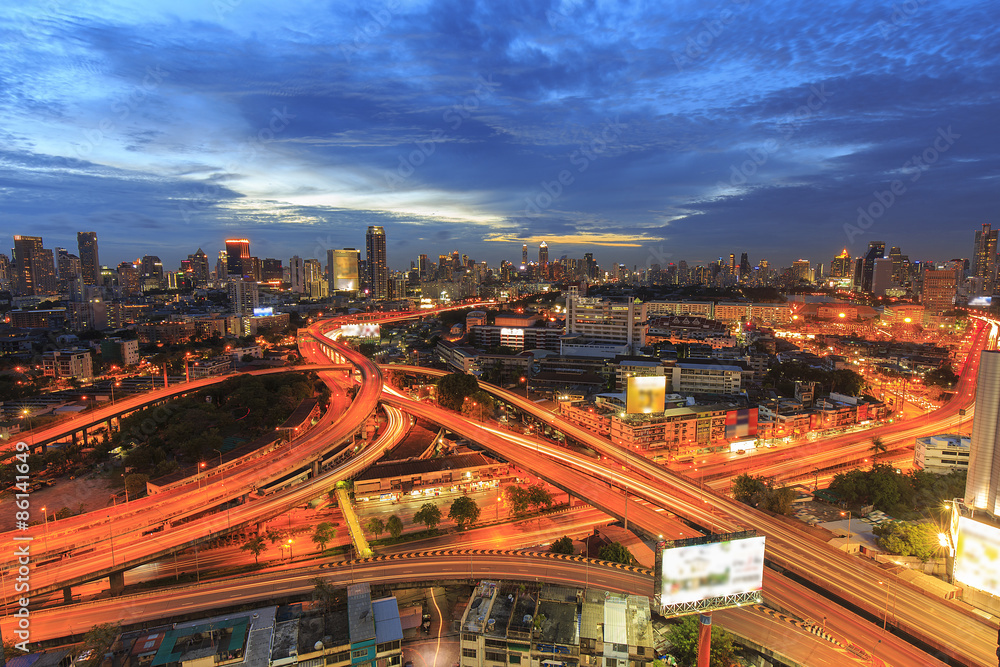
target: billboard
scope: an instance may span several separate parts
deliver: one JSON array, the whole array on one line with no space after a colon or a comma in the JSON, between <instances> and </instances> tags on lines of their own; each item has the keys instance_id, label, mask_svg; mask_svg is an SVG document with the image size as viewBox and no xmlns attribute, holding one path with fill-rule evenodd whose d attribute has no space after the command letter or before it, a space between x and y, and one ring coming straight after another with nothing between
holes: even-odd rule
<instances>
[{"instance_id":1,"label":"billboard","mask_svg":"<svg viewBox=\"0 0 1000 667\"><path fill-rule=\"evenodd\" d=\"M761 600L765 548L765 538L748 532L713 536L663 543L657 550L654 591L662 613L667 616L690 613L697 610L726 608Z\"/></svg>"},{"instance_id":2,"label":"billboard","mask_svg":"<svg viewBox=\"0 0 1000 667\"><path fill-rule=\"evenodd\" d=\"M663 412L665 404L666 382L666 375L630 377L627 380L626 412L632 414L645 414Z\"/></svg>"},{"instance_id":3,"label":"billboard","mask_svg":"<svg viewBox=\"0 0 1000 667\"><path fill-rule=\"evenodd\" d=\"M958 521L958 533L954 569L954 576L956 581L989 593L995 596L1000 596L1000 528L995 527L966 517L960 517Z\"/></svg>"},{"instance_id":4,"label":"billboard","mask_svg":"<svg viewBox=\"0 0 1000 667\"><path fill-rule=\"evenodd\" d=\"M726 418L726 432L725 439L730 440L741 438L753 437L757 434L758 414L758 408L754 408L733 410L727 411Z\"/></svg>"},{"instance_id":5,"label":"billboard","mask_svg":"<svg viewBox=\"0 0 1000 667\"><path fill-rule=\"evenodd\" d=\"M362 324L350 324L341 326L341 335L345 337L366 338L380 338L380 328L378 324L372 323L366 323Z\"/></svg>"},{"instance_id":6,"label":"billboard","mask_svg":"<svg viewBox=\"0 0 1000 667\"><path fill-rule=\"evenodd\" d=\"M360 286L359 273L359 251L354 249L331 250L333 267L333 286L336 291L356 292Z\"/></svg>"},{"instance_id":7,"label":"billboard","mask_svg":"<svg viewBox=\"0 0 1000 667\"><path fill-rule=\"evenodd\" d=\"M273 307L258 307L253 309L253 317L273 316Z\"/></svg>"}]
</instances>

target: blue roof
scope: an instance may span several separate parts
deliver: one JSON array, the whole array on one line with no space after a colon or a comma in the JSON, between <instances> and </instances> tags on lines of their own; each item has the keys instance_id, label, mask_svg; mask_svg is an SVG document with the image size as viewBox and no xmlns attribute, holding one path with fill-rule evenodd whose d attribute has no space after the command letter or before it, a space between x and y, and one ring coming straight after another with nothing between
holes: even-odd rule
<instances>
[{"instance_id":1,"label":"blue roof","mask_svg":"<svg viewBox=\"0 0 1000 667\"><path fill-rule=\"evenodd\" d=\"M380 644L392 641L402 641L403 635L396 597L390 597L372 601L372 607L375 623L376 642Z\"/></svg>"},{"instance_id":2,"label":"blue roof","mask_svg":"<svg viewBox=\"0 0 1000 667\"><path fill-rule=\"evenodd\" d=\"M36 662L43 655L39 653L31 653L24 655L17 655L6 660L7 667L29 667Z\"/></svg>"}]
</instances>

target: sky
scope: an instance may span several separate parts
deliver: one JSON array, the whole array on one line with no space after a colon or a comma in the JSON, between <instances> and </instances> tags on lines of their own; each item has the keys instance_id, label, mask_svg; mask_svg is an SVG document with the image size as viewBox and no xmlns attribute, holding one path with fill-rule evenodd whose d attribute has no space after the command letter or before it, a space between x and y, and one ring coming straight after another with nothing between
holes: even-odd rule
<instances>
[{"instance_id":1,"label":"sky","mask_svg":"<svg viewBox=\"0 0 1000 667\"><path fill-rule=\"evenodd\" d=\"M200 247L213 258L229 236L248 237L255 256L324 258L327 248L363 247L367 225L385 226L390 269L406 269L418 254L464 253L481 262L520 261L520 245L547 242L551 259L593 252L601 266L708 262L733 252L784 267L800 257L827 264L844 247L857 256L874 239L898 246L914 260L971 256L974 230L986 222L1000 227L1000 2L978 2L762 2L751 0L644 2L411 2L404 0L275 3L246 0L42 1L0 6L0 235L31 234L76 253L76 231L97 231L103 265L154 254L171 270Z\"/></svg>"}]
</instances>

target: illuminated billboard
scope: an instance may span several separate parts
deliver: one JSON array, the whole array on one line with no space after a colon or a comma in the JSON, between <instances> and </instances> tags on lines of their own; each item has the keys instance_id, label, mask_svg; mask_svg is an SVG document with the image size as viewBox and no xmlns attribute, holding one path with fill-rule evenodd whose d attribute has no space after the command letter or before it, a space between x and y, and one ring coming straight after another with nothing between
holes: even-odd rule
<instances>
[{"instance_id":1,"label":"illuminated billboard","mask_svg":"<svg viewBox=\"0 0 1000 667\"><path fill-rule=\"evenodd\" d=\"M333 265L334 289L338 291L356 292L360 286L359 273L359 263L360 251L354 249L330 250Z\"/></svg>"},{"instance_id":2,"label":"illuminated billboard","mask_svg":"<svg viewBox=\"0 0 1000 667\"><path fill-rule=\"evenodd\" d=\"M726 440L733 440L739 438L753 437L757 434L758 420L758 408L750 408L727 411L726 418Z\"/></svg>"},{"instance_id":3,"label":"illuminated billboard","mask_svg":"<svg viewBox=\"0 0 1000 667\"><path fill-rule=\"evenodd\" d=\"M253 317L273 316L273 307L260 307L256 308L253 308Z\"/></svg>"},{"instance_id":4,"label":"illuminated billboard","mask_svg":"<svg viewBox=\"0 0 1000 667\"><path fill-rule=\"evenodd\" d=\"M765 549L765 539L752 532L710 536L662 543L657 548L654 590L661 613L666 616L691 613L698 610L718 609L759 602L761 598Z\"/></svg>"},{"instance_id":5,"label":"illuminated billboard","mask_svg":"<svg viewBox=\"0 0 1000 667\"><path fill-rule=\"evenodd\" d=\"M340 330L343 337L366 338L380 338L380 329L379 324L369 323L363 324L355 324L343 325Z\"/></svg>"},{"instance_id":6,"label":"illuminated billboard","mask_svg":"<svg viewBox=\"0 0 1000 667\"><path fill-rule=\"evenodd\" d=\"M645 414L663 412L665 404L666 382L666 375L629 377L627 381L626 412L632 414Z\"/></svg>"},{"instance_id":7,"label":"illuminated billboard","mask_svg":"<svg viewBox=\"0 0 1000 667\"><path fill-rule=\"evenodd\" d=\"M1000 596L1000 529L962 516L958 521L958 534L954 570L954 576L956 581L989 593L995 596Z\"/></svg>"}]
</instances>

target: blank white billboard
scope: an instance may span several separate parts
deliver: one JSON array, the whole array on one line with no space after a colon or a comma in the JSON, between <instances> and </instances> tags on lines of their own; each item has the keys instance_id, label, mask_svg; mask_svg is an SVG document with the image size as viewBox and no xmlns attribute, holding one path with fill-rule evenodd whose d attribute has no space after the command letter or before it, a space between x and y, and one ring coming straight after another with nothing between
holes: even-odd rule
<instances>
[{"instance_id":1,"label":"blank white billboard","mask_svg":"<svg viewBox=\"0 0 1000 667\"><path fill-rule=\"evenodd\" d=\"M340 330L342 336L346 337L367 338L380 338L380 324L366 323L363 324L353 324L343 325Z\"/></svg>"},{"instance_id":2,"label":"blank white billboard","mask_svg":"<svg viewBox=\"0 0 1000 667\"><path fill-rule=\"evenodd\" d=\"M660 604L665 607L762 590L765 547L765 537L750 537L720 542L664 549L662 553Z\"/></svg>"},{"instance_id":3,"label":"blank white billboard","mask_svg":"<svg viewBox=\"0 0 1000 667\"><path fill-rule=\"evenodd\" d=\"M1000 529L962 516L958 523L958 534L954 570L954 578L959 582L1000 597Z\"/></svg>"}]
</instances>

